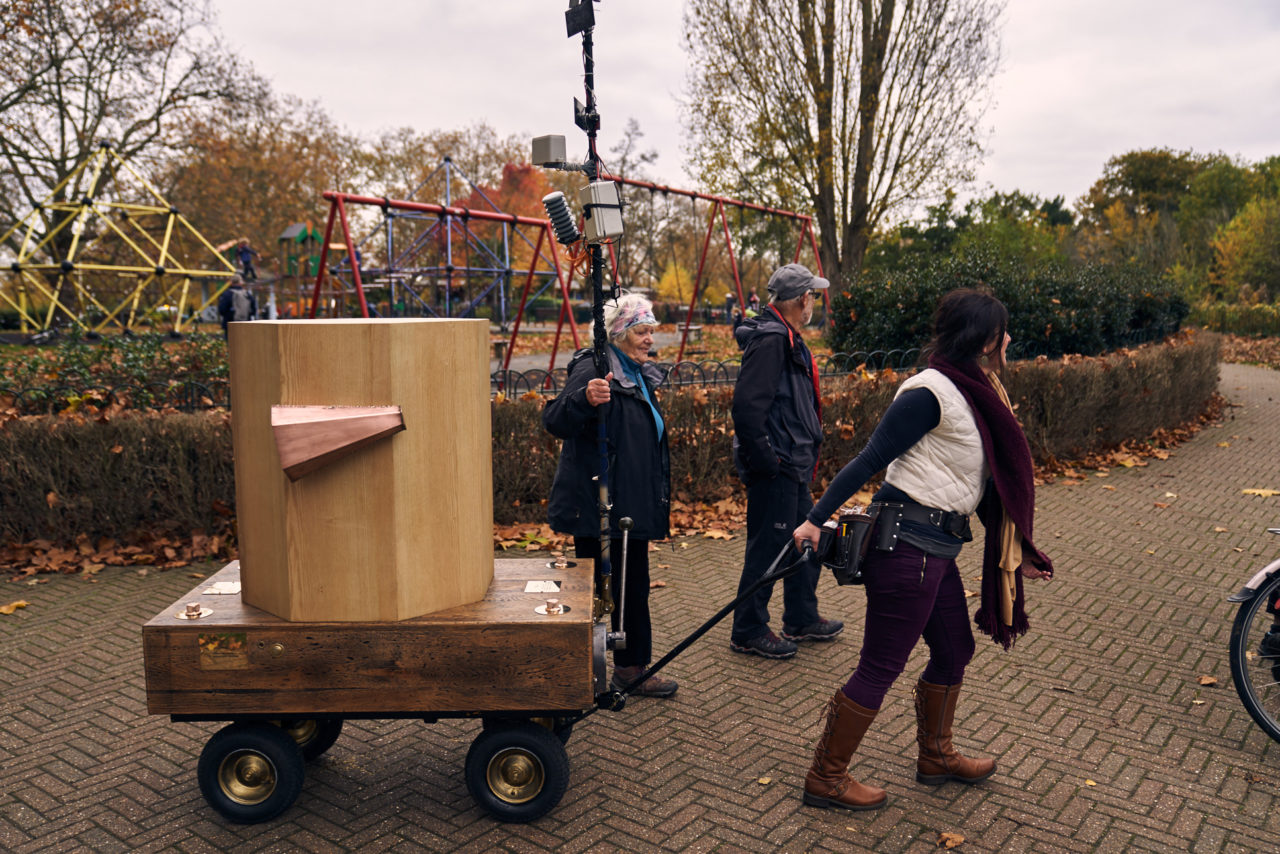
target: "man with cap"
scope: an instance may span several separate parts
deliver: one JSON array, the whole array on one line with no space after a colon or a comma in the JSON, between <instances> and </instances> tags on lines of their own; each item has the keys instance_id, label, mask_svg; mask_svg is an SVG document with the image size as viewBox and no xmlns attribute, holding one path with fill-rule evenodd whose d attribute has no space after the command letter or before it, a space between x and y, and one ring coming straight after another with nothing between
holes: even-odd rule
<instances>
[{"instance_id":1,"label":"man with cap","mask_svg":"<svg viewBox=\"0 0 1280 854\"><path fill-rule=\"evenodd\" d=\"M788 264L775 271L768 282L769 302L760 315L743 320L734 333L743 355L732 407L735 467L747 488L747 543L739 593L761 578L813 505L810 488L822 439L821 406L816 363L798 331L811 320L818 290L829 288L829 282L799 264ZM781 637L770 630L768 606L773 586L762 588L735 610L730 646L733 651L785 660L796 655L798 641L831 641L843 630L843 622L821 618L817 608L816 588L820 567L815 561L784 580Z\"/></svg>"}]
</instances>

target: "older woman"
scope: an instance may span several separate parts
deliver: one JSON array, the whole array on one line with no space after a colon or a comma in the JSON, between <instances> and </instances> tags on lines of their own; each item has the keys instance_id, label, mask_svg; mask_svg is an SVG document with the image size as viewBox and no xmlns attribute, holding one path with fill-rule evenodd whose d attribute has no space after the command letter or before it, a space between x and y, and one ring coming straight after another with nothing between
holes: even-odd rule
<instances>
[{"instance_id":1,"label":"older woman","mask_svg":"<svg viewBox=\"0 0 1280 854\"><path fill-rule=\"evenodd\" d=\"M548 505L549 523L555 531L572 535L577 557L599 559L601 526L597 477L600 465L596 419L604 418L608 443L612 593L615 603L625 599L625 649L615 650L612 683L617 689L632 683L644 670L652 658L652 636L648 599L650 585L648 552L649 540L666 538L669 533L670 472L667 435L654 392L664 377L648 360L656 323L649 300L630 293L605 306L610 371L605 378L597 378L591 350L580 350L570 361L566 386L543 410L543 423L547 430L564 441ZM632 692L641 696L669 697L677 693L677 682L654 675ZM627 516L633 520L626 563L625 589L620 589L622 546L618 520ZM612 614L613 631L619 631L619 607Z\"/></svg>"},{"instance_id":2,"label":"older woman","mask_svg":"<svg viewBox=\"0 0 1280 854\"><path fill-rule=\"evenodd\" d=\"M867 602L864 640L855 672L827 704L825 727L805 782L803 800L811 806L866 810L885 805L886 792L848 777L848 764L919 639L924 638L931 654L914 692L919 733L916 781L930 785L982 782L996 771L995 760L964 757L952 745L952 726L965 669L975 650L964 588L954 559L971 536L969 517L976 512L986 528L981 606L974 619L980 629L1007 648L1027 629L1021 578L1050 579L1053 563L1033 545L1034 492L1032 462L1027 442L999 379L1009 342L1007 310L993 295L968 289L946 293L937 307L929 367L904 382L864 450L840 472L794 534L797 547L818 543L820 525L874 474L887 466L884 484L872 499L879 516L865 566Z\"/></svg>"}]
</instances>

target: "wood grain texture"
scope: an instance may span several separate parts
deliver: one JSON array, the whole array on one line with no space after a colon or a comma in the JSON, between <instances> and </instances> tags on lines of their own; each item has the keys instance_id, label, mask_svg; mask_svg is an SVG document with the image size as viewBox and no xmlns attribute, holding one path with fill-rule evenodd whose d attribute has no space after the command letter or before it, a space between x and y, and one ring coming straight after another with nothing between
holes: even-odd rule
<instances>
[{"instance_id":1,"label":"wood grain texture","mask_svg":"<svg viewBox=\"0 0 1280 854\"><path fill-rule=\"evenodd\" d=\"M468 320L357 320L259 321L235 326L230 337L233 436L244 600L283 619L356 621L405 619L481 599L492 574L492 500L486 323ZM279 405L400 406L406 430L291 482L284 473L270 422L271 407Z\"/></svg>"},{"instance_id":2,"label":"wood grain texture","mask_svg":"<svg viewBox=\"0 0 1280 854\"><path fill-rule=\"evenodd\" d=\"M153 714L225 715L262 714L376 714L576 710L589 709L594 700L590 561L559 569L549 568L544 560L497 560L492 584L481 601L398 622L290 622L243 603L239 595L209 595L202 592L213 583L240 579L238 562L232 563L144 625L143 634L148 711ZM571 610L554 618L535 613L535 607L546 602L547 594L523 592L528 581L561 581L559 600ZM176 618L187 603L197 601L214 612L194 622ZM224 660L215 663L207 649L222 643Z\"/></svg>"}]
</instances>

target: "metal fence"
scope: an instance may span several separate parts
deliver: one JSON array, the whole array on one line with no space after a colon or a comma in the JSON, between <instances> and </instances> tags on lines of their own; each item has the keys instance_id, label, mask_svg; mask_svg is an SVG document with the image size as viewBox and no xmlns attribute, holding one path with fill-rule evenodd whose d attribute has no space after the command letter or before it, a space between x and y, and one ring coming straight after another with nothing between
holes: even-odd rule
<instances>
[{"instance_id":1,"label":"metal fence","mask_svg":"<svg viewBox=\"0 0 1280 854\"><path fill-rule=\"evenodd\" d=\"M136 409L159 410L169 408L184 412L231 407L229 382L224 379L204 382L190 381L77 387L65 385L22 388L0 385L0 399L9 398L18 415L54 414L70 410L96 413L116 404ZM723 361L710 360L655 363L666 375L665 387L732 385L736 382L741 362L735 359ZM848 375L864 368L874 371L888 366L900 370L912 368L920 355L917 349L830 355L819 360L819 373L822 378ZM563 388L567 379L567 368L555 370L495 371L490 376L490 393L514 397L530 392L552 397Z\"/></svg>"},{"instance_id":2,"label":"metal fence","mask_svg":"<svg viewBox=\"0 0 1280 854\"><path fill-rule=\"evenodd\" d=\"M834 354L818 359L819 378L847 376L861 370L876 371L889 367L898 370L908 370L916 366L920 353L918 348ZM708 360L655 363L666 377L664 388L677 387L731 385L736 383L741 364L740 358L722 361ZM563 367L550 372L544 370L512 371L495 371L490 378L491 393L514 397L531 392L554 397L567 382L567 370Z\"/></svg>"}]
</instances>

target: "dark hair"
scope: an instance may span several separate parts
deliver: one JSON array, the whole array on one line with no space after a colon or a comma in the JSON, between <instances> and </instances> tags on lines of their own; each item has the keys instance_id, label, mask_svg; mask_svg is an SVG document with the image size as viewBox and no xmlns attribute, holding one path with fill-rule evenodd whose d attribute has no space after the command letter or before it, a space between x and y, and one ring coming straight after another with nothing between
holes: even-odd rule
<instances>
[{"instance_id":1,"label":"dark hair","mask_svg":"<svg viewBox=\"0 0 1280 854\"><path fill-rule=\"evenodd\" d=\"M978 358L993 340L1002 341L1008 327L1008 311L1002 303L989 293L972 289L958 289L947 293L940 300L933 319L934 338L931 347L932 351L955 364Z\"/></svg>"}]
</instances>

